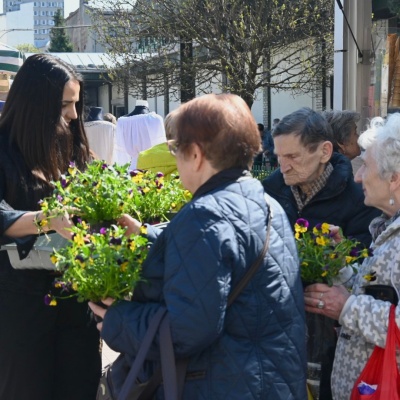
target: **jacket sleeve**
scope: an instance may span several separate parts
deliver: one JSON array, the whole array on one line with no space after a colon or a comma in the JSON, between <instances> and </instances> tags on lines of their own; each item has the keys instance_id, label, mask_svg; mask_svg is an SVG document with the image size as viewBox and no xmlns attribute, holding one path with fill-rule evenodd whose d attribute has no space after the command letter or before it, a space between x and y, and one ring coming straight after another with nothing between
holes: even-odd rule
<instances>
[{"instance_id":1,"label":"jacket sleeve","mask_svg":"<svg viewBox=\"0 0 400 400\"><path fill-rule=\"evenodd\" d=\"M374 248L374 255L364 261L356 278L353 294L346 302L339 317L339 321L342 325L351 330L357 335L363 336L367 342L383 347L385 346L389 314L391 303L388 301L379 300L369 295L363 294L365 281L363 275L371 271L376 271L378 284L394 286L399 292L400 288L400 260L398 256L400 249L400 238L399 233L390 235L387 241L381 243L378 248ZM396 320L399 327L400 325L400 308L396 306Z\"/></svg>"},{"instance_id":2,"label":"jacket sleeve","mask_svg":"<svg viewBox=\"0 0 400 400\"><path fill-rule=\"evenodd\" d=\"M3 173L4 172L0 171L0 245L3 245L15 242L17 245L20 256L21 259L26 257L29 251L36 240L36 236L30 235L20 238L12 238L5 235L4 232L17 220L27 212L25 211L14 210L5 200L5 187L6 187ZM23 254L22 250L26 250Z\"/></svg>"},{"instance_id":3,"label":"jacket sleeve","mask_svg":"<svg viewBox=\"0 0 400 400\"><path fill-rule=\"evenodd\" d=\"M159 307L167 307L169 313L175 353L178 357L187 356L207 347L218 338L223 329L227 300L231 285L231 273L240 256L233 226L220 215L216 215L217 206L207 208L193 208L184 213L183 218L179 218L179 224L171 224L168 230L164 258L164 278L163 293L165 302L157 303L121 302L110 308L106 315L103 325L102 336L112 349L132 355L136 354L146 332L149 322ZM149 355L150 358L158 356L158 337Z\"/></svg>"},{"instance_id":4,"label":"jacket sleeve","mask_svg":"<svg viewBox=\"0 0 400 400\"><path fill-rule=\"evenodd\" d=\"M364 196L355 199L353 208L354 212L350 215L346 222L346 226L343 230L344 235L350 238L354 238L361 243L367 248L370 246L372 240L371 235L369 231L369 225L373 219L381 214L379 210L373 207L369 207L364 205Z\"/></svg>"}]
</instances>

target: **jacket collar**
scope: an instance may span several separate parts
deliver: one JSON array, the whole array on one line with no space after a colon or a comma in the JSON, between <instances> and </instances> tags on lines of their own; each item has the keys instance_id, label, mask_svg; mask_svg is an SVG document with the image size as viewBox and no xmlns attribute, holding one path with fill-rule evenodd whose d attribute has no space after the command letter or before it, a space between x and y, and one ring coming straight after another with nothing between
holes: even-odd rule
<instances>
[{"instance_id":1,"label":"jacket collar","mask_svg":"<svg viewBox=\"0 0 400 400\"><path fill-rule=\"evenodd\" d=\"M211 191L224 184L226 184L245 179L253 178L252 177L251 173L247 170L243 168L233 168L229 169L223 170L214 175L198 188L194 194L193 199L197 198Z\"/></svg>"}]
</instances>

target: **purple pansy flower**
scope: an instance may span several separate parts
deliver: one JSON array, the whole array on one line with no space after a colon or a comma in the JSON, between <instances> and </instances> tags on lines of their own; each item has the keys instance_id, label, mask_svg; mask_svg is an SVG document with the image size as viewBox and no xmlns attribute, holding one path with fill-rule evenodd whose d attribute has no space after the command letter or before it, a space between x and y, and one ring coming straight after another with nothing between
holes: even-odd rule
<instances>
[{"instance_id":1,"label":"purple pansy flower","mask_svg":"<svg viewBox=\"0 0 400 400\"><path fill-rule=\"evenodd\" d=\"M297 218L296 224L297 224L302 227L308 228L309 227L309 223L306 219L300 218L298 220Z\"/></svg>"}]
</instances>

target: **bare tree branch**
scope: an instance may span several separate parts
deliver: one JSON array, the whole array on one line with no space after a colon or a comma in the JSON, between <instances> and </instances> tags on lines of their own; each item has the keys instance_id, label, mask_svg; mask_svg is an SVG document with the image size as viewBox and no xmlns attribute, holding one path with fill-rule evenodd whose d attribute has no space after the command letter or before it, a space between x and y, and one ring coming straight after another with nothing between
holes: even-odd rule
<instances>
[{"instance_id":1,"label":"bare tree branch","mask_svg":"<svg viewBox=\"0 0 400 400\"><path fill-rule=\"evenodd\" d=\"M144 81L146 94L150 97L165 92L165 82L168 82L170 94L178 95L210 92L215 85L221 90L239 94L251 107L257 89L267 87L276 89L306 92L312 90L317 82L321 82L332 67L333 51L333 13L334 3L330 0L292 0L288 2L279 0L96 0L97 8L91 8L95 31L113 63L113 69L110 73L116 84L122 86L128 82L131 94L142 93ZM112 11L104 12L105 8Z\"/></svg>"}]
</instances>

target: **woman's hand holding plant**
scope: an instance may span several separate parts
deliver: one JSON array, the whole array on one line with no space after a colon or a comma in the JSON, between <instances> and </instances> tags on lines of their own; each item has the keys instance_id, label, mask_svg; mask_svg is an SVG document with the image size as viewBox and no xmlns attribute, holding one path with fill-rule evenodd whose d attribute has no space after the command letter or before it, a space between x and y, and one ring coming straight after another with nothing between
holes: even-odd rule
<instances>
[{"instance_id":1,"label":"woman's hand holding plant","mask_svg":"<svg viewBox=\"0 0 400 400\"><path fill-rule=\"evenodd\" d=\"M126 232L126 236L130 236L132 234L137 235L141 233L141 229L142 223L127 214L123 214L119 219L117 219L118 224L122 227L127 228Z\"/></svg>"}]
</instances>

